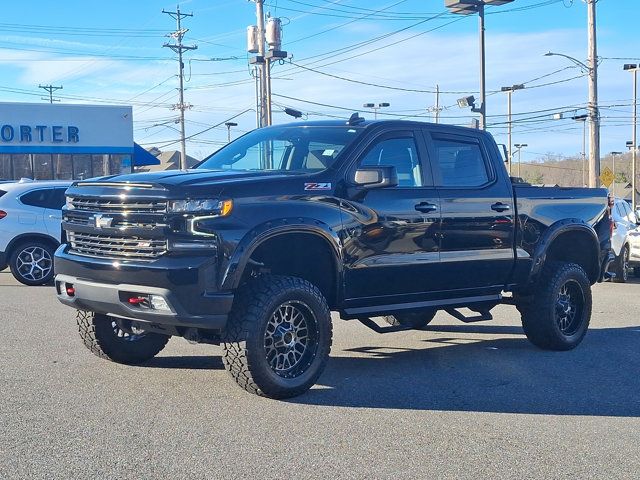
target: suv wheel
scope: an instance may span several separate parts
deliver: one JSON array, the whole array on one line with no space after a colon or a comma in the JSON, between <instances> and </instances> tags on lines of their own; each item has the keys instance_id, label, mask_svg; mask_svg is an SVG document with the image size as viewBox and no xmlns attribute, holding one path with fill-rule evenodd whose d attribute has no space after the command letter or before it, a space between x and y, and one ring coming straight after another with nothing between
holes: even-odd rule
<instances>
[{"instance_id":1,"label":"suv wheel","mask_svg":"<svg viewBox=\"0 0 640 480\"><path fill-rule=\"evenodd\" d=\"M44 285L48 284L52 281L54 274L53 254L54 256L54 246L44 242L34 240L18 244L12 251L9 262L10 270L13 275L20 283L31 286Z\"/></svg>"},{"instance_id":2,"label":"suv wheel","mask_svg":"<svg viewBox=\"0 0 640 480\"><path fill-rule=\"evenodd\" d=\"M624 245L621 252L616 258L614 262L614 273L617 275L613 278L613 282L620 283L625 283L628 281L629 263L629 249L628 245Z\"/></svg>"},{"instance_id":3,"label":"suv wheel","mask_svg":"<svg viewBox=\"0 0 640 480\"><path fill-rule=\"evenodd\" d=\"M166 346L170 336L154 333L132 328L130 322L106 315L83 311L78 311L76 317L80 335L86 347L97 356L117 363L128 364L132 365L142 363L156 356Z\"/></svg>"},{"instance_id":4,"label":"suv wheel","mask_svg":"<svg viewBox=\"0 0 640 480\"><path fill-rule=\"evenodd\" d=\"M421 329L428 325L434 318L437 312L436 310L426 310L426 311L406 313L400 313L383 317L388 324L394 326L401 326L413 329Z\"/></svg>"},{"instance_id":5,"label":"suv wheel","mask_svg":"<svg viewBox=\"0 0 640 480\"><path fill-rule=\"evenodd\" d=\"M224 352L223 361L226 369L240 386L251 393L278 399L289 398L302 394L314 385L327 364L332 338L331 318L327 303L320 291L312 284L299 278L291 277L264 275L246 285L238 294L224 335Z\"/></svg>"},{"instance_id":6,"label":"suv wheel","mask_svg":"<svg viewBox=\"0 0 640 480\"><path fill-rule=\"evenodd\" d=\"M587 331L591 317L592 301L590 282L584 270L577 264L558 262L553 262L545 266L537 288L531 300L522 311L522 320L524 331L528 339L535 345L541 348L551 350L568 350L576 347L583 339Z\"/></svg>"}]
</instances>

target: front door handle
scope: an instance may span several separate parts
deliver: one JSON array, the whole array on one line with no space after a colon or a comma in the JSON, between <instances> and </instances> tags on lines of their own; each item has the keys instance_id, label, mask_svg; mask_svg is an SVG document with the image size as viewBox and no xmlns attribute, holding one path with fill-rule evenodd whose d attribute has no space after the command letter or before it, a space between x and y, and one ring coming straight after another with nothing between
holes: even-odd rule
<instances>
[{"instance_id":1,"label":"front door handle","mask_svg":"<svg viewBox=\"0 0 640 480\"><path fill-rule=\"evenodd\" d=\"M437 210L437 205L432 203L426 202L420 202L419 204L415 205L415 210L425 213L429 213L433 212Z\"/></svg>"},{"instance_id":2,"label":"front door handle","mask_svg":"<svg viewBox=\"0 0 640 480\"><path fill-rule=\"evenodd\" d=\"M503 212L509 210L510 210L510 206L501 202L498 202L491 205L491 209L498 212Z\"/></svg>"}]
</instances>

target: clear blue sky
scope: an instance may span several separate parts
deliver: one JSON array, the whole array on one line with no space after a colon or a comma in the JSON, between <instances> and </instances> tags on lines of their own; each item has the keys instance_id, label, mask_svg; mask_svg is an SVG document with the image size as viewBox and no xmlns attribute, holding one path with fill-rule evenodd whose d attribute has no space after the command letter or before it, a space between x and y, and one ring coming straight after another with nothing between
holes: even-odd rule
<instances>
[{"instance_id":1,"label":"clear blue sky","mask_svg":"<svg viewBox=\"0 0 640 480\"><path fill-rule=\"evenodd\" d=\"M347 117L365 102L391 102L380 116L431 119L427 108L435 104L434 85L441 87L442 122L468 124L472 114L455 106L457 97L478 92L477 17L448 16L441 0L268 0L264 10L285 20L283 48L293 54L294 65L277 65L273 71L274 122L290 121L281 111L287 105L307 113L309 118ZM135 138L139 143L177 149L177 144L166 145L177 138L174 105L177 101L177 65L170 50L162 47L175 23L162 9L175 10L177 4L154 0L91 2L72 0L53 2L37 0L27 4L5 1L0 29L0 60L3 74L0 83L0 101L42 101L38 84L63 85L57 96L67 103L133 103ZM515 0L512 4L487 9L487 89L492 92L503 86L526 82L527 89L514 93L514 142L530 144L523 159L534 160L547 152L575 155L582 149L582 127L567 117L585 112L588 82L581 71L563 58L542 56L550 50L587 60L586 5L580 0ZM180 3L182 11L195 14L183 23L189 30L184 43L198 45L198 50L188 53L186 101L194 106L187 114L187 134L192 135L235 116L238 133L255 127L255 88L247 67L246 26L255 23L255 4L245 0L193 0ZM631 74L621 71L624 62L640 62L640 37L637 26L640 15L639 0L599 0L597 7L600 66L600 98L602 105L602 153L622 149L631 135ZM506 141L506 95L496 92L488 97L489 130L501 141ZM188 153L200 158L227 139L224 125L193 137L188 143ZM564 112L565 120L553 120L554 112Z\"/></svg>"}]
</instances>

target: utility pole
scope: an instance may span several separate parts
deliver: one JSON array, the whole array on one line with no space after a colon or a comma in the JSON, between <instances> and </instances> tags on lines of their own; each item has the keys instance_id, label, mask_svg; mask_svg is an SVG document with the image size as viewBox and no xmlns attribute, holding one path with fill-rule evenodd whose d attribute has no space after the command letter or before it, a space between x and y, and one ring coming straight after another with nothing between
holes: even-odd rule
<instances>
[{"instance_id":1,"label":"utility pole","mask_svg":"<svg viewBox=\"0 0 640 480\"><path fill-rule=\"evenodd\" d=\"M163 8L162 13L166 13L176 20L177 24L177 30L167 35L175 40L176 43L166 43L162 46L169 48L178 54L179 70L179 103L173 107L180 111L180 123L181 127L180 132L181 151L180 168L186 171L187 167L186 154L185 129L185 110L192 106L184 103L184 73L183 52L197 49L196 45L187 46L182 44L182 39L189 29L182 29L181 20L186 17L192 17L194 14L189 14L181 13L178 5L175 12L165 11Z\"/></svg>"},{"instance_id":2,"label":"utility pole","mask_svg":"<svg viewBox=\"0 0 640 480\"><path fill-rule=\"evenodd\" d=\"M507 87L502 87L500 91L507 92L508 100L508 163L508 167L510 176L512 172L512 94L514 90L524 89L524 84L518 84Z\"/></svg>"},{"instance_id":3,"label":"utility pole","mask_svg":"<svg viewBox=\"0 0 640 480\"><path fill-rule=\"evenodd\" d=\"M63 89L63 87L61 86L54 86L50 85L39 85L38 87L42 89L43 89L49 93L49 97L48 99L44 98L41 99L44 100L49 100L49 103L59 102L61 100L57 99L53 99L53 92L59 90Z\"/></svg>"},{"instance_id":4,"label":"utility pole","mask_svg":"<svg viewBox=\"0 0 640 480\"><path fill-rule=\"evenodd\" d=\"M427 111L433 113L434 115L434 123L438 124L439 122L439 118L440 112L442 109L440 106L440 94L439 85L436 85L435 98L435 106L427 108Z\"/></svg>"},{"instance_id":5,"label":"utility pole","mask_svg":"<svg viewBox=\"0 0 640 480\"><path fill-rule=\"evenodd\" d=\"M272 124L271 79L271 63L280 60L287 58L287 52L281 50L282 24L280 18L269 17L265 25L264 0L253 0L256 5L256 14L257 24L247 27L247 52L257 54L249 59L249 63L255 67L256 78L257 114L257 127L264 127Z\"/></svg>"},{"instance_id":6,"label":"utility pole","mask_svg":"<svg viewBox=\"0 0 640 480\"><path fill-rule=\"evenodd\" d=\"M632 134L631 148L632 154L632 178L631 182L632 186L632 207L635 213L637 204L636 199L636 174L637 152L637 73L640 69L640 65L636 64L625 64L623 68L627 71L630 71L633 75L633 89Z\"/></svg>"},{"instance_id":7,"label":"utility pole","mask_svg":"<svg viewBox=\"0 0 640 480\"><path fill-rule=\"evenodd\" d=\"M600 187L600 130L598 104L597 79L597 52L596 29L596 6L597 0L586 0L588 11L588 40L589 44L588 51L589 83L589 114L590 132L589 173L589 187Z\"/></svg>"}]
</instances>

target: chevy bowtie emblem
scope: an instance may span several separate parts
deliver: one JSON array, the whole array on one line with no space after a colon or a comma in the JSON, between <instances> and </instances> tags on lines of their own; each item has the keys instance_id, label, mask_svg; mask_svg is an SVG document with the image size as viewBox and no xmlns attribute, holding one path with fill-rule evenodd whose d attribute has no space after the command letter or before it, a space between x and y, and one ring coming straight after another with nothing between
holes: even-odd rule
<instances>
[{"instance_id":1,"label":"chevy bowtie emblem","mask_svg":"<svg viewBox=\"0 0 640 480\"><path fill-rule=\"evenodd\" d=\"M99 214L92 217L96 228L100 229L104 228L108 228L112 226L113 221L112 217L105 216L101 214Z\"/></svg>"}]
</instances>

